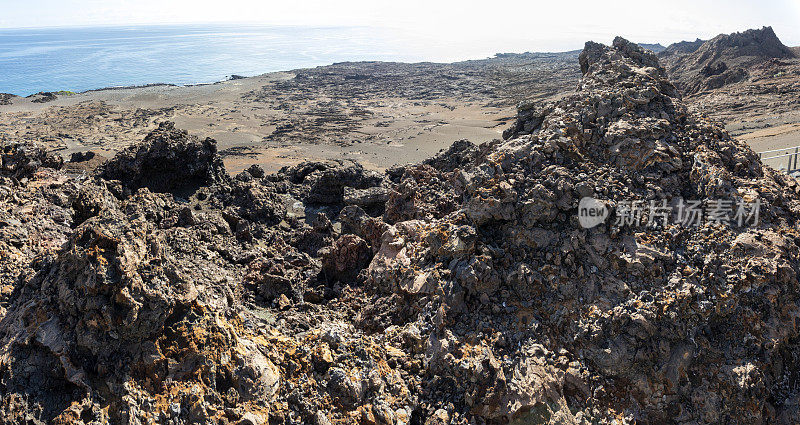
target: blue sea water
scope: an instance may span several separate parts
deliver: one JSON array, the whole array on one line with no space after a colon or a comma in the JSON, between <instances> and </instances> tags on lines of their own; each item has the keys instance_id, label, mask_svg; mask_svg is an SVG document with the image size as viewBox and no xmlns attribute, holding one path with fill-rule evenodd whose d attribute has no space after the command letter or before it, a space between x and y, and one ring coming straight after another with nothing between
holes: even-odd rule
<instances>
[{"instance_id":1,"label":"blue sea water","mask_svg":"<svg viewBox=\"0 0 800 425\"><path fill-rule=\"evenodd\" d=\"M158 83L187 84L207 83L220 81L231 75L253 76L268 72L310 67L345 61L370 60L418 61L427 59L418 45L391 30L367 27L303 27L236 25L177 25L173 26L148 26L38 29L0 29L0 93L27 95L42 91L68 90L77 92L100 88Z\"/></svg>"}]
</instances>

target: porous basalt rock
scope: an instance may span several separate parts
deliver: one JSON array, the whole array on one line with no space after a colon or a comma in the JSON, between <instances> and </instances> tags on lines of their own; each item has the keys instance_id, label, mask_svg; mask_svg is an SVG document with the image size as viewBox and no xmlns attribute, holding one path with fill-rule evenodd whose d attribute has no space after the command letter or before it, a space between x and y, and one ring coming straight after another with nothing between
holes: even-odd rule
<instances>
[{"instance_id":1,"label":"porous basalt rock","mask_svg":"<svg viewBox=\"0 0 800 425\"><path fill-rule=\"evenodd\" d=\"M350 282L354 281L359 272L367 266L372 258L372 253L370 248L366 241L355 235L351 234L340 236L332 245L321 253L323 270L329 279L338 280L346 282Z\"/></svg>"},{"instance_id":2,"label":"porous basalt rock","mask_svg":"<svg viewBox=\"0 0 800 425\"><path fill-rule=\"evenodd\" d=\"M518 122L500 143L493 143L473 163L447 172L436 172L424 165L404 168L398 189L423 172L427 181L443 181L456 203L439 216L418 214L432 205L415 192L401 204L390 198L386 216L399 230L414 217L413 232L389 229L368 271L368 282L383 291L403 291L417 295L442 294L427 306L433 324L429 334L428 390L437 394L466 394L461 413L499 422L515 420L539 423L613 422L620 411L627 420L654 423L675 420L709 422L735 417L747 422L769 422L793 413L784 383L798 372L783 365L780 373L760 362L765 352L770 363L786 365L787 353L796 350L792 316L763 306L768 298L790 312L798 307L798 224L800 204L790 178L761 165L753 152L718 126L688 112L655 56L620 38L611 47L589 42L579 58L584 75L577 92L549 107L524 105ZM653 229L613 228L610 222L591 230L580 228L575 217L579 199L593 195L613 205L623 200L678 199L760 200L762 216L758 228L706 225L696 228L673 225ZM478 376L462 375L471 361L480 365ZM540 378L540 383L525 382L523 369ZM756 325L743 318L757 311L763 315ZM530 344L545 347L536 354L519 348ZM779 339L758 337L767 326ZM491 359L512 358L516 366ZM710 401L700 407L694 402L700 398Z\"/></svg>"},{"instance_id":3,"label":"porous basalt rock","mask_svg":"<svg viewBox=\"0 0 800 425\"><path fill-rule=\"evenodd\" d=\"M746 80L751 76L750 72L753 67L762 65L768 61L795 58L796 54L780 41L771 27L766 27L732 34L722 34L706 42L699 40L692 43L686 42L669 47L659 55L668 63L669 71L676 80L679 87L684 93L693 94L707 90L711 90Z\"/></svg>"},{"instance_id":4,"label":"porous basalt rock","mask_svg":"<svg viewBox=\"0 0 800 425\"><path fill-rule=\"evenodd\" d=\"M63 165L63 160L61 157L47 153L43 147L34 144L22 143L2 143L0 146L0 175L11 177L18 179L30 177L40 168L60 169Z\"/></svg>"},{"instance_id":5,"label":"porous basalt rock","mask_svg":"<svg viewBox=\"0 0 800 425\"><path fill-rule=\"evenodd\" d=\"M4 317L0 323L0 422L215 424L364 423L385 424L792 423L797 422L800 289L800 183L761 164L756 154L712 121L688 111L654 54L618 37L611 47L589 42L580 60L584 75L576 91L549 105L525 104L507 137L476 146L462 141L421 164L396 167L381 176L350 162L306 163L269 176L253 168L232 179L226 178L212 147L166 125L106 165L107 179L79 179L47 167L22 180L0 175L0 243L17 250L2 265ZM613 225L617 212L592 229L581 227L577 215L580 200L591 196L614 212L626 201L721 199L761 203L760 220L755 226L704 222L695 227L664 221L651 228ZM189 181L156 183L154 178L176 167L171 147L190 164Z\"/></svg>"},{"instance_id":6,"label":"porous basalt rock","mask_svg":"<svg viewBox=\"0 0 800 425\"><path fill-rule=\"evenodd\" d=\"M212 139L200 140L184 131L175 129L174 123L164 122L159 125L158 129L150 133L142 143L135 144L118 153L115 157L103 165L98 174L103 179L120 181L124 187L132 191L145 187L155 192L180 194L184 196L201 187L224 181L227 177L221 160L217 155L216 142Z\"/></svg>"},{"instance_id":7,"label":"porous basalt rock","mask_svg":"<svg viewBox=\"0 0 800 425\"><path fill-rule=\"evenodd\" d=\"M4 93L0 93L0 105L8 105L12 103L12 100L18 96L12 94Z\"/></svg>"},{"instance_id":8,"label":"porous basalt rock","mask_svg":"<svg viewBox=\"0 0 800 425\"><path fill-rule=\"evenodd\" d=\"M98 187L99 197L89 198L83 190L76 201L81 220L60 255L19 288L13 307L3 319L3 347L2 369L12 394L33 383L29 368L31 358L41 358L40 379L49 382L48 386L38 389L36 398L42 420L66 421L71 400L90 400L79 416L83 421L98 406L111 406L113 421L153 421L159 419L159 411L135 410L128 403L161 394L182 404L190 392L170 392L183 385L202 385L202 393L224 395L228 389L225 379L231 379L239 400L265 409L277 389L279 377L273 365L238 329L234 317L215 316L226 306L226 295L231 289L216 281L230 272L213 263L196 259L184 264L180 260L194 253L210 252L206 246L192 247L183 245L204 226L201 219L190 228L164 226L175 206L172 200L144 189L125 201L118 201ZM208 370L203 364L216 365Z\"/></svg>"},{"instance_id":9,"label":"porous basalt rock","mask_svg":"<svg viewBox=\"0 0 800 425\"><path fill-rule=\"evenodd\" d=\"M355 190L362 190L380 186L384 178L378 173L365 170L361 165L353 161L345 160L324 162L310 162L302 163L296 166L282 169L279 173L287 176L292 183L306 185L308 189L303 200L308 203L334 205L344 203L345 187Z\"/></svg>"}]
</instances>

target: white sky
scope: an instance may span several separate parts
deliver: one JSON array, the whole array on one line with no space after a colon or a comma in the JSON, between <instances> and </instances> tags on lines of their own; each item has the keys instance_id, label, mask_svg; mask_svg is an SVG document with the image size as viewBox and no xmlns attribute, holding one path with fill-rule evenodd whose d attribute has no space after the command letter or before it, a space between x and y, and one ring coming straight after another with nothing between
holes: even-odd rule
<instances>
[{"instance_id":1,"label":"white sky","mask_svg":"<svg viewBox=\"0 0 800 425\"><path fill-rule=\"evenodd\" d=\"M635 1L570 0L528 1L493 0L478 1L462 0L330 0L279 0L4 0L0 0L0 28L203 22L250 22L285 25L369 25L399 28L410 33L453 45L473 42L495 51L552 51L578 49L586 39L608 42L617 34L635 41L669 43L686 39L709 38L718 34L771 25L786 45L800 46L800 0L740 0L718 1L701 0Z\"/></svg>"}]
</instances>

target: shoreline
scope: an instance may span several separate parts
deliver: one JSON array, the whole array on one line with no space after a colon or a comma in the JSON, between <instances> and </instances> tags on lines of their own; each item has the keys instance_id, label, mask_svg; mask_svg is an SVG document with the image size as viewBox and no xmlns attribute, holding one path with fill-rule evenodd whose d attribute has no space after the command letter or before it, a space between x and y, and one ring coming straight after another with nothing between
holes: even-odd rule
<instances>
[{"instance_id":1,"label":"shoreline","mask_svg":"<svg viewBox=\"0 0 800 425\"><path fill-rule=\"evenodd\" d=\"M412 61L390 60L371 60L367 59L354 61L338 61L310 67L297 67L248 75L233 74L229 75L224 79L215 81L183 84L179 83L161 82L102 87L76 91L66 89L46 91L42 90L26 95L21 95L8 91L0 90L0 95L10 95L16 98L28 98L45 93L59 93L68 92L76 94L83 94L95 92L160 87L192 87L214 85L236 80L260 77L266 75L278 73L290 73L321 68L345 65L373 64L420 65L454 65L491 60L497 60L525 58L544 59L560 59L566 57L577 57L581 50L569 50L557 52L498 52L489 57L468 59L453 61Z\"/></svg>"},{"instance_id":2,"label":"shoreline","mask_svg":"<svg viewBox=\"0 0 800 425\"><path fill-rule=\"evenodd\" d=\"M477 144L500 137L504 126L515 114L516 99L510 99L498 89L487 90L503 81L486 67L486 63L506 67L527 79L520 84L531 86L527 93L546 97L573 85L580 70L569 60L570 73L539 70L540 65L533 66L533 71L515 68L528 65L532 57L521 54L511 58L478 60L448 64L385 62L381 61L341 62L331 65L183 86L165 83L96 89L57 98L47 103L33 103L33 99L16 99L13 105L0 106L0 139L26 139L46 144L47 149L68 158L71 154L90 150L101 156L109 157L124 147L139 141L160 122L169 121L197 136L215 138L229 170L236 173L256 163L268 172L307 160L354 159L374 170L385 169L399 162L418 162L464 138ZM554 81L544 85L526 76L537 73ZM553 56L539 60L547 65Z\"/></svg>"},{"instance_id":3,"label":"shoreline","mask_svg":"<svg viewBox=\"0 0 800 425\"><path fill-rule=\"evenodd\" d=\"M229 79L206 83L179 84L175 83L163 83L165 82L141 84L137 85L110 86L80 91L63 90L53 91L40 91L27 95L21 95L5 92L0 92L0 95L7 95L13 98L32 98L37 95L52 94L59 96L69 96L79 94L83 94L110 91L125 90L142 89L158 87L190 87L214 85L238 79L258 77L256 76L248 77L242 76L238 76L242 78Z\"/></svg>"},{"instance_id":4,"label":"shoreline","mask_svg":"<svg viewBox=\"0 0 800 425\"><path fill-rule=\"evenodd\" d=\"M496 139L517 114L516 105L524 99L547 103L573 91L581 73L574 53L500 53L491 58L447 63L419 62L353 61L246 77L240 75L215 82L188 84L157 83L98 88L38 102L36 96L12 99L7 105L0 96L0 140L30 140L45 144L47 149L68 158L72 153L92 151L106 157L140 140L161 121L174 121L177 127L203 138L215 139L229 169L236 172L258 163L268 172L307 160L354 159L377 171L402 163L418 162L462 139L478 144ZM759 152L797 144L800 130L791 125L800 121L799 114L753 109L747 114L733 114L738 91L735 87L710 96L692 97L693 104L725 122L729 131ZM761 130L784 125L777 134ZM758 105L769 104L767 96Z\"/></svg>"}]
</instances>

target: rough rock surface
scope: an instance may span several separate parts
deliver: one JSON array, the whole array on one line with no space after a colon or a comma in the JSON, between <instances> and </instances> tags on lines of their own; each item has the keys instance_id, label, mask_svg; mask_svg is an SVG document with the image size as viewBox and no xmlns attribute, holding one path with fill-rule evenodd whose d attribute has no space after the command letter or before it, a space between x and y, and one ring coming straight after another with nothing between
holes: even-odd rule
<instances>
[{"instance_id":1,"label":"rough rock surface","mask_svg":"<svg viewBox=\"0 0 800 425\"><path fill-rule=\"evenodd\" d=\"M306 163L271 176L254 167L230 179L220 166L211 141L200 142L167 125L153 132L144 143L111 159L93 179L71 178L52 168L36 169L28 179L0 179L1 242L16 249L14 262L3 262L4 314L0 327L0 423L422 424L795 423L800 419L797 321L800 314L800 184L762 165L752 151L709 120L688 112L655 55L619 37L611 47L588 42L579 60L584 74L577 91L550 105L525 105L505 138L477 146L463 141L422 164L391 169L383 177L350 162ZM686 198L761 201L760 224L742 227L707 223L695 228L671 224L646 229L605 224L586 230L577 223L577 202L590 195L613 207L627 201Z\"/></svg>"},{"instance_id":2,"label":"rough rock surface","mask_svg":"<svg viewBox=\"0 0 800 425\"><path fill-rule=\"evenodd\" d=\"M133 191L145 187L155 192L185 193L195 190L199 187L219 182L225 173L222 161L217 157L216 142L212 139L200 140L184 131L175 129L173 123L165 122L160 125L158 129L149 134L142 143L133 145L122 151L104 166L100 177L109 180L119 180L126 189Z\"/></svg>"},{"instance_id":3,"label":"rough rock surface","mask_svg":"<svg viewBox=\"0 0 800 425\"><path fill-rule=\"evenodd\" d=\"M347 160L323 162L306 162L293 167L282 169L279 174L287 176L290 182L305 185L309 188L303 199L306 203L328 205L339 205L344 203L369 205L380 202L381 194L373 191L366 191L382 184L383 176L376 172L366 170L358 163Z\"/></svg>"},{"instance_id":4,"label":"rough rock surface","mask_svg":"<svg viewBox=\"0 0 800 425\"><path fill-rule=\"evenodd\" d=\"M798 290L798 182L761 166L752 151L703 118L688 114L654 56L619 38L612 48L589 42L580 59L585 75L578 92L553 106L550 113L528 114L526 108L507 140L496 144L472 166L437 177L455 183L462 206L445 217L386 233L382 249L370 267L369 281L381 288L400 287L415 294L440 294L440 305L431 309L434 328L428 340L428 372L445 380L434 391L463 396L468 412L496 421L516 419L536 423L612 422L615 416L647 423L741 421L748 424L796 419L794 369L787 366L797 348L794 327ZM743 229L712 226L650 230L599 228L584 231L575 222L575 205L582 196L594 196L613 204L621 200L755 198L764 205L761 229ZM402 180L414 178L408 170ZM758 316L757 325L746 318Z\"/></svg>"},{"instance_id":5,"label":"rough rock surface","mask_svg":"<svg viewBox=\"0 0 800 425\"><path fill-rule=\"evenodd\" d=\"M6 105L11 104L11 101L17 96L12 94L4 93L0 93L0 105Z\"/></svg>"},{"instance_id":6,"label":"rough rock surface","mask_svg":"<svg viewBox=\"0 0 800 425\"><path fill-rule=\"evenodd\" d=\"M51 102L57 99L56 93L48 92L41 92L33 94L26 97L30 99L32 103L46 103Z\"/></svg>"},{"instance_id":7,"label":"rough rock surface","mask_svg":"<svg viewBox=\"0 0 800 425\"><path fill-rule=\"evenodd\" d=\"M672 44L668 46L661 52L657 52L660 58L667 58L671 56L684 54L688 54L693 53L699 49L707 40L702 40L698 38L694 41L683 41Z\"/></svg>"},{"instance_id":8,"label":"rough rock surface","mask_svg":"<svg viewBox=\"0 0 800 425\"><path fill-rule=\"evenodd\" d=\"M668 69L677 82L680 89L689 94L697 93L704 90L717 89L724 86L746 80L750 75L749 68L761 64L770 59L786 59L795 58L796 54L779 40L771 27L765 27L761 29L753 29L738 33L720 35L706 42L685 42L673 45L659 55L668 65Z\"/></svg>"},{"instance_id":9,"label":"rough rock surface","mask_svg":"<svg viewBox=\"0 0 800 425\"><path fill-rule=\"evenodd\" d=\"M58 156L48 154L43 147L34 144L2 143L0 146L0 175L17 179L21 179L31 177L35 172L41 168L59 169L63 164L63 159Z\"/></svg>"}]
</instances>

